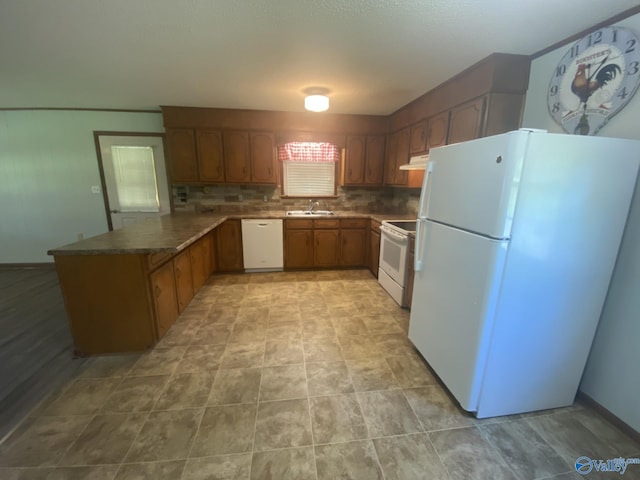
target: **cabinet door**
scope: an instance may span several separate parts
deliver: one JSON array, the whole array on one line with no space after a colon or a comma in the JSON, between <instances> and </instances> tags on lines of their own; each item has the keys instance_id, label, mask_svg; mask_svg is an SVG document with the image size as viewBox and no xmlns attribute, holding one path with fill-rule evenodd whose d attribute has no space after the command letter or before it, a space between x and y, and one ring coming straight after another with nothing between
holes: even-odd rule
<instances>
[{"instance_id":1,"label":"cabinet door","mask_svg":"<svg viewBox=\"0 0 640 480\"><path fill-rule=\"evenodd\" d=\"M365 136L348 136L346 146L345 164L344 185L360 185L364 183L365 177L366 145L367 141Z\"/></svg>"},{"instance_id":2,"label":"cabinet door","mask_svg":"<svg viewBox=\"0 0 640 480\"><path fill-rule=\"evenodd\" d=\"M407 280L405 288L404 298L405 302L405 306L411 307L412 301L413 291L415 272L414 268L415 250L415 238L411 237L410 240L410 246L409 251L407 257Z\"/></svg>"},{"instance_id":3,"label":"cabinet door","mask_svg":"<svg viewBox=\"0 0 640 480\"><path fill-rule=\"evenodd\" d=\"M409 153L412 154L422 153L422 152L426 151L426 144L427 122L428 121L424 120L420 122L411 126L410 129L410 140Z\"/></svg>"},{"instance_id":4,"label":"cabinet door","mask_svg":"<svg viewBox=\"0 0 640 480\"><path fill-rule=\"evenodd\" d=\"M201 130L196 130L196 142L198 155L199 175L201 182L219 183L224 182L223 149L221 132L217 131Z\"/></svg>"},{"instance_id":5,"label":"cabinet door","mask_svg":"<svg viewBox=\"0 0 640 480\"><path fill-rule=\"evenodd\" d=\"M241 225L240 220L227 220L216 229L216 254L218 271L225 272L232 272L243 271L243 255L242 248Z\"/></svg>"},{"instance_id":6,"label":"cabinet door","mask_svg":"<svg viewBox=\"0 0 640 480\"><path fill-rule=\"evenodd\" d=\"M188 249L174 257L173 263L175 276L178 305L178 309L180 313L184 310L191 300L194 294L191 265L191 257Z\"/></svg>"},{"instance_id":7,"label":"cabinet door","mask_svg":"<svg viewBox=\"0 0 640 480\"><path fill-rule=\"evenodd\" d=\"M370 232L369 261L369 267L371 271L376 278L378 277L379 262L380 250L380 233L372 229Z\"/></svg>"},{"instance_id":8,"label":"cabinet door","mask_svg":"<svg viewBox=\"0 0 640 480\"><path fill-rule=\"evenodd\" d=\"M250 183L250 170L249 136L248 132L236 131L231 131L223 133L224 151L225 177L227 182L234 183Z\"/></svg>"},{"instance_id":9,"label":"cabinet door","mask_svg":"<svg viewBox=\"0 0 640 480\"><path fill-rule=\"evenodd\" d=\"M407 184L408 178L408 174L406 170L399 170L399 166L409 162L409 152L410 130L408 127L398 132L398 140L396 154L395 175L393 185L397 185L402 186Z\"/></svg>"},{"instance_id":10,"label":"cabinet door","mask_svg":"<svg viewBox=\"0 0 640 480\"><path fill-rule=\"evenodd\" d=\"M173 263L170 261L150 274L150 281L153 293L153 297L158 338L163 336L177 318L179 314L178 309Z\"/></svg>"},{"instance_id":11,"label":"cabinet door","mask_svg":"<svg viewBox=\"0 0 640 480\"><path fill-rule=\"evenodd\" d=\"M366 257L366 229L348 229L341 231L341 265L348 266L364 266Z\"/></svg>"},{"instance_id":12,"label":"cabinet door","mask_svg":"<svg viewBox=\"0 0 640 480\"><path fill-rule=\"evenodd\" d=\"M190 129L168 129L166 135L170 166L171 178L171 183L186 183L199 181L198 172L198 164L196 152L195 137L194 130Z\"/></svg>"},{"instance_id":13,"label":"cabinet door","mask_svg":"<svg viewBox=\"0 0 640 480\"><path fill-rule=\"evenodd\" d=\"M251 182L263 184L277 184L275 164L275 139L273 133L259 132L249 134L250 142L251 174Z\"/></svg>"},{"instance_id":14,"label":"cabinet door","mask_svg":"<svg viewBox=\"0 0 640 480\"><path fill-rule=\"evenodd\" d=\"M452 144L481 137L485 101L484 97L461 105L451 110L449 125L448 144Z\"/></svg>"},{"instance_id":15,"label":"cabinet door","mask_svg":"<svg viewBox=\"0 0 640 480\"><path fill-rule=\"evenodd\" d=\"M427 142L426 147L427 151L434 147L442 146L447 144L447 137L449 122L449 112L447 111L432 117L428 119Z\"/></svg>"},{"instance_id":16,"label":"cabinet door","mask_svg":"<svg viewBox=\"0 0 640 480\"><path fill-rule=\"evenodd\" d=\"M397 131L387 137L386 148L385 162L384 169L384 185L393 185L395 181L396 159L399 135Z\"/></svg>"},{"instance_id":17,"label":"cabinet door","mask_svg":"<svg viewBox=\"0 0 640 480\"><path fill-rule=\"evenodd\" d=\"M333 267L339 265L339 230L314 230L314 265L324 267Z\"/></svg>"},{"instance_id":18,"label":"cabinet door","mask_svg":"<svg viewBox=\"0 0 640 480\"><path fill-rule=\"evenodd\" d=\"M205 276L205 283L214 270L214 256L213 252L214 248L213 243L213 231L207 234L200 240L202 248L202 253Z\"/></svg>"},{"instance_id":19,"label":"cabinet door","mask_svg":"<svg viewBox=\"0 0 640 480\"><path fill-rule=\"evenodd\" d=\"M198 292L201 287L206 281L208 277L208 274L206 270L204 246L204 238L197 241L189 247L189 251L191 264L193 290L194 294Z\"/></svg>"},{"instance_id":20,"label":"cabinet door","mask_svg":"<svg viewBox=\"0 0 640 480\"><path fill-rule=\"evenodd\" d=\"M385 150L385 144L386 140L384 135L380 135L376 136L367 136L366 153L366 166L364 180L364 184L373 186L376 185L382 185L383 181Z\"/></svg>"},{"instance_id":21,"label":"cabinet door","mask_svg":"<svg viewBox=\"0 0 640 480\"><path fill-rule=\"evenodd\" d=\"M313 230L307 229L291 229L285 231L285 256L284 260L286 268L308 268L313 267L314 262L313 247Z\"/></svg>"}]
</instances>

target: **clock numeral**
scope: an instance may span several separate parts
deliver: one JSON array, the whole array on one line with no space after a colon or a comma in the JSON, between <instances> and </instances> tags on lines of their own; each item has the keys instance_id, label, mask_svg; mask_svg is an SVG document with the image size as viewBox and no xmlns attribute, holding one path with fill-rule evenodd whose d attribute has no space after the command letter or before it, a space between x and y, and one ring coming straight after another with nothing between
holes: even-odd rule
<instances>
[{"instance_id":1,"label":"clock numeral","mask_svg":"<svg viewBox=\"0 0 640 480\"><path fill-rule=\"evenodd\" d=\"M640 62L636 61L632 61L634 62L630 62L627 72L628 75L634 75L638 73L640 69Z\"/></svg>"},{"instance_id":2,"label":"clock numeral","mask_svg":"<svg viewBox=\"0 0 640 480\"><path fill-rule=\"evenodd\" d=\"M555 72L556 77L560 77L564 75L566 71L566 65L561 65L556 68L556 74Z\"/></svg>"},{"instance_id":3,"label":"clock numeral","mask_svg":"<svg viewBox=\"0 0 640 480\"><path fill-rule=\"evenodd\" d=\"M628 95L626 87L624 87L615 95L623 100L628 96Z\"/></svg>"},{"instance_id":4,"label":"clock numeral","mask_svg":"<svg viewBox=\"0 0 640 480\"><path fill-rule=\"evenodd\" d=\"M636 39L631 39L627 41L627 45L628 47L626 51L625 50L625 54L629 53L633 53L631 52L635 51Z\"/></svg>"},{"instance_id":5,"label":"clock numeral","mask_svg":"<svg viewBox=\"0 0 640 480\"><path fill-rule=\"evenodd\" d=\"M579 53L580 52L580 48L579 44L577 44L573 46L570 51L570 57L572 58L576 57Z\"/></svg>"},{"instance_id":6,"label":"clock numeral","mask_svg":"<svg viewBox=\"0 0 640 480\"><path fill-rule=\"evenodd\" d=\"M550 94L551 96L555 96L558 92L558 87L557 85L553 85L550 89Z\"/></svg>"},{"instance_id":7,"label":"clock numeral","mask_svg":"<svg viewBox=\"0 0 640 480\"><path fill-rule=\"evenodd\" d=\"M560 102L555 102L553 105L552 109L552 113L557 113L560 109Z\"/></svg>"},{"instance_id":8,"label":"clock numeral","mask_svg":"<svg viewBox=\"0 0 640 480\"><path fill-rule=\"evenodd\" d=\"M588 46L592 46L597 44L601 42L602 40L602 31L598 31L588 36Z\"/></svg>"}]
</instances>

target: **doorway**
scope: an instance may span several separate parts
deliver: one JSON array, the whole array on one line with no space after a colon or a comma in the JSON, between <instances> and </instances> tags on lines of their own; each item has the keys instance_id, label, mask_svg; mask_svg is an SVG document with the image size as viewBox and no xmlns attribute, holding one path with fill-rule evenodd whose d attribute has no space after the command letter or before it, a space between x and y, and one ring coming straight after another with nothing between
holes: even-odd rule
<instances>
[{"instance_id":1,"label":"doorway","mask_svg":"<svg viewBox=\"0 0 640 480\"><path fill-rule=\"evenodd\" d=\"M94 132L106 212L109 230L115 230L126 226L162 216L171 213L171 208L164 153L163 138L162 134L143 134L111 132Z\"/></svg>"}]
</instances>

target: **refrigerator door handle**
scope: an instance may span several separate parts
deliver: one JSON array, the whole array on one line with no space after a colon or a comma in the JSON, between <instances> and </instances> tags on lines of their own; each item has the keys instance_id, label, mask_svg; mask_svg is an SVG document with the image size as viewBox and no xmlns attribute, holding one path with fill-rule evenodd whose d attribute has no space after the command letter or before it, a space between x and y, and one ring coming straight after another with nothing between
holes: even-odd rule
<instances>
[{"instance_id":1,"label":"refrigerator door handle","mask_svg":"<svg viewBox=\"0 0 640 480\"><path fill-rule=\"evenodd\" d=\"M427 217L427 207L431 191L431 177L433 172L433 168L434 164L430 161L427 165L425 174L424 183L421 192L418 217Z\"/></svg>"},{"instance_id":2,"label":"refrigerator door handle","mask_svg":"<svg viewBox=\"0 0 640 480\"><path fill-rule=\"evenodd\" d=\"M418 272L422 271L423 265L423 233L422 231L426 223L425 219L419 218L417 219L416 234L415 253L414 266L414 271Z\"/></svg>"}]
</instances>

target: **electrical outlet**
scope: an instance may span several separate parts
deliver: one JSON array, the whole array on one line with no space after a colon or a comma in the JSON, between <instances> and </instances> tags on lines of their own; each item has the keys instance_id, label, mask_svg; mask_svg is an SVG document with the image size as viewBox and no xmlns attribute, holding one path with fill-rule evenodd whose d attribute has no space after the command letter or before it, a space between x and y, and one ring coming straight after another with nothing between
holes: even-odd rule
<instances>
[{"instance_id":1,"label":"electrical outlet","mask_svg":"<svg viewBox=\"0 0 640 480\"><path fill-rule=\"evenodd\" d=\"M84 237L83 233L78 233L77 236L77 240L80 241L84 239Z\"/></svg>"},{"instance_id":2,"label":"electrical outlet","mask_svg":"<svg viewBox=\"0 0 640 480\"><path fill-rule=\"evenodd\" d=\"M264 202L268 202L268 200L267 195L264 195L263 200Z\"/></svg>"},{"instance_id":3,"label":"electrical outlet","mask_svg":"<svg viewBox=\"0 0 640 480\"><path fill-rule=\"evenodd\" d=\"M238 199L241 203L243 200L243 195L241 194L239 196L238 194Z\"/></svg>"},{"instance_id":4,"label":"electrical outlet","mask_svg":"<svg viewBox=\"0 0 640 480\"><path fill-rule=\"evenodd\" d=\"M91 193L94 194L99 194L101 193L100 186L96 185L92 185L91 188Z\"/></svg>"}]
</instances>

